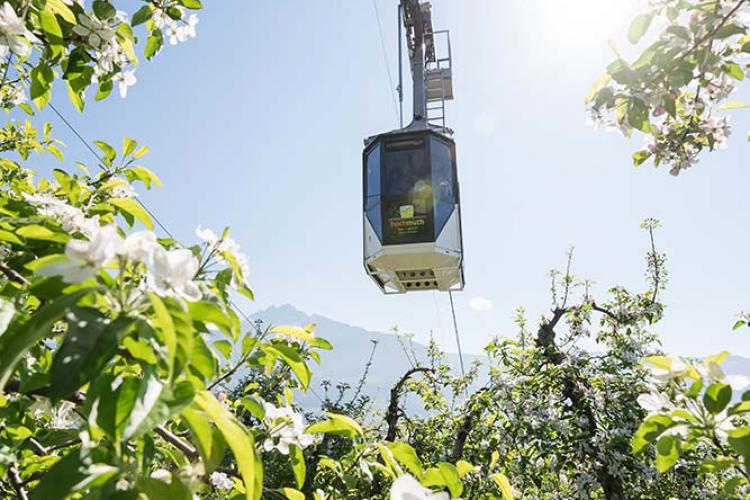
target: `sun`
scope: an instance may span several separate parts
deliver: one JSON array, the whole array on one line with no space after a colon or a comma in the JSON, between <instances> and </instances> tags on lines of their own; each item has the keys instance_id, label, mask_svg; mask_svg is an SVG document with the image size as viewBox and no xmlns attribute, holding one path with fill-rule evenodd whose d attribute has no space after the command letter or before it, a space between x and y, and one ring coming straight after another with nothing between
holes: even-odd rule
<instances>
[{"instance_id":1,"label":"sun","mask_svg":"<svg viewBox=\"0 0 750 500\"><path fill-rule=\"evenodd\" d=\"M631 20L643 7L643 2L636 0L537 0L537 17L540 21L545 37L557 44L568 46L580 46L596 43L605 43L609 39L624 37Z\"/></svg>"}]
</instances>

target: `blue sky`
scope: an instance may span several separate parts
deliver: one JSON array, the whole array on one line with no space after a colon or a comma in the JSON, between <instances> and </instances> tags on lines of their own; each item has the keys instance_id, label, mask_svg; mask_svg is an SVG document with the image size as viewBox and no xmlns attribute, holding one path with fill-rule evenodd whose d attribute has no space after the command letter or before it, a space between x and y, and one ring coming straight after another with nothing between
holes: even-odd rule
<instances>
[{"instance_id":1,"label":"blue sky","mask_svg":"<svg viewBox=\"0 0 750 500\"><path fill-rule=\"evenodd\" d=\"M467 281L465 291L455 296L464 350L478 352L493 334L515 334L512 319L516 306L524 306L533 322L550 307L548 269L564 266L566 249L575 245L574 274L595 280L600 294L613 284L642 288L648 237L638 226L644 217L659 217L664 227L657 235L659 247L668 254L670 281L664 298L668 306L665 320L655 327L668 350L681 354L700 355L725 349L750 357L750 333L730 332L735 313L750 306L747 215L750 210L747 132L750 122L741 111L734 118L735 130L729 149L706 156L701 164L675 179L664 170L632 167L629 154L643 142L586 128L583 97L612 56L606 40L623 40L636 2L620 0L581 0L562 3L551 0L465 1L433 0L436 28L450 28L453 42L456 100L448 106L448 123L455 131L461 187ZM164 50L154 63L143 63L125 101L114 95L105 102L89 104L84 116L64 102L64 89L57 87L56 103L86 137L118 143L127 134L149 145L153 151L142 161L159 174L166 187L140 196L181 240L194 242L198 223L219 230L227 224L251 260L251 282L258 300L241 304L248 313L282 303L371 329L384 330L395 324L425 340L431 329L448 350L454 349L447 295L434 293L383 296L365 274L361 263L361 139L397 126L371 0L240 2L206 2L195 41ZM395 0L378 0L394 78L396 49ZM41 115L56 125L57 134L69 144L68 159L91 160L50 110ZM491 302L493 308L479 312L468 305L477 296Z\"/></svg>"}]
</instances>

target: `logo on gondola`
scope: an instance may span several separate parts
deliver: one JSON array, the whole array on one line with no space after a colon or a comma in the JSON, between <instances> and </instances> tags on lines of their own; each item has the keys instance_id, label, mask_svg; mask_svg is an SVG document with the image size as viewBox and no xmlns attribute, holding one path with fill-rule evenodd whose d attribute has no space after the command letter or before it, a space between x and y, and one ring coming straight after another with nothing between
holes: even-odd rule
<instances>
[{"instance_id":1,"label":"logo on gondola","mask_svg":"<svg viewBox=\"0 0 750 500\"><path fill-rule=\"evenodd\" d=\"M400 217L404 219L409 219L414 217L414 206L412 205L403 205L399 207L399 209Z\"/></svg>"}]
</instances>

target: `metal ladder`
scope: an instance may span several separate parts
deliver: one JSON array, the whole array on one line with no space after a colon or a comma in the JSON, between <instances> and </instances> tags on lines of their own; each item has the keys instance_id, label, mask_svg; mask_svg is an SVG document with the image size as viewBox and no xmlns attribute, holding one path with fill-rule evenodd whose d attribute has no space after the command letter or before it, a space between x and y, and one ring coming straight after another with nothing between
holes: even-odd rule
<instances>
[{"instance_id":1,"label":"metal ladder","mask_svg":"<svg viewBox=\"0 0 750 500\"><path fill-rule=\"evenodd\" d=\"M432 57L428 58L425 70L425 91L427 118L428 123L442 130L446 130L445 121L446 116L445 107L445 100L453 100L452 65L452 56L449 31L445 30L427 34L432 43ZM448 53L442 57L437 56L438 49L436 41L438 35L444 36L445 44Z\"/></svg>"}]
</instances>

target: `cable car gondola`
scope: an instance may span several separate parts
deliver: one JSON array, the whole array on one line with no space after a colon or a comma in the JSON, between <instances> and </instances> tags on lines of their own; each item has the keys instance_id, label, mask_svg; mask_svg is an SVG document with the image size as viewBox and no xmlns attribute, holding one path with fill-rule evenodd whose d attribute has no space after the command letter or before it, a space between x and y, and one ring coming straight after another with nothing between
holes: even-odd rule
<instances>
[{"instance_id":1,"label":"cable car gondola","mask_svg":"<svg viewBox=\"0 0 750 500\"><path fill-rule=\"evenodd\" d=\"M461 290L464 284L459 185L457 174L455 146L451 131L444 123L445 101L453 98L450 39L447 31L433 32L430 3L417 0L401 0L401 15L406 31L414 88L414 117L410 126L367 138L363 155L363 189L364 265L367 272L384 293L401 293L423 290ZM436 57L436 36L442 36L447 52L445 57Z\"/></svg>"}]
</instances>

